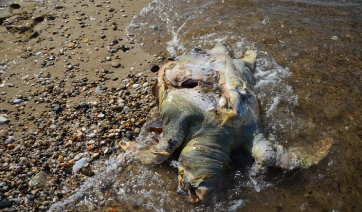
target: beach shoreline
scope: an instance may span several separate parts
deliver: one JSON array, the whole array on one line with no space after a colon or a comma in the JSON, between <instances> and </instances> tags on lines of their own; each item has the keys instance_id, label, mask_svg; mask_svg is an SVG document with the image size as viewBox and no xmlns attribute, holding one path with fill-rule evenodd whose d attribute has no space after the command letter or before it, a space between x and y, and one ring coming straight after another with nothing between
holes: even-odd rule
<instances>
[{"instance_id":1,"label":"beach shoreline","mask_svg":"<svg viewBox=\"0 0 362 212\"><path fill-rule=\"evenodd\" d=\"M0 51L0 103L0 148L1 155L0 180L0 209L7 211L45 211L53 204L67 198L89 177L94 176L106 160L122 151L118 144L123 138L134 139L147 117L148 111L156 104L150 91L156 76L150 70L153 65L162 65L165 53L153 55L146 54L132 39L132 35L127 35L126 29L133 17L151 2L150 0L132 1L91 1L59 1L54 4L48 3L24 2L12 7L4 7L11 13L1 19L0 40L2 47ZM85 163L75 167L76 162L83 159Z\"/></svg>"}]
</instances>

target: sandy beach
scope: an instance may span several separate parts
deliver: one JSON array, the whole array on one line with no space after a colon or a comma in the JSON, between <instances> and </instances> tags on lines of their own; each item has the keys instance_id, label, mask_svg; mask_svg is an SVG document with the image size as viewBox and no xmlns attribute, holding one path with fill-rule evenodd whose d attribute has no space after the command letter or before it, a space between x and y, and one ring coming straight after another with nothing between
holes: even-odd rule
<instances>
[{"instance_id":1,"label":"sandy beach","mask_svg":"<svg viewBox=\"0 0 362 212\"><path fill-rule=\"evenodd\" d=\"M117 143L124 137L132 139L138 134L150 108L155 104L150 89L154 81L155 74L150 71L152 66L162 64L167 56L162 53L151 55L144 53L132 39L132 34L127 35L126 29L132 18L151 2L150 0L132 1L133 0L89 1L63 1L41 4L34 2L26 2L8 5L2 9L8 12L1 17L0 38L1 47L0 52L0 153L1 157L0 174L0 209L6 211L45 211L54 203L68 197L85 180L98 172L91 167L99 167L111 156L122 150ZM79 168L73 165L80 160Z\"/></svg>"}]
</instances>

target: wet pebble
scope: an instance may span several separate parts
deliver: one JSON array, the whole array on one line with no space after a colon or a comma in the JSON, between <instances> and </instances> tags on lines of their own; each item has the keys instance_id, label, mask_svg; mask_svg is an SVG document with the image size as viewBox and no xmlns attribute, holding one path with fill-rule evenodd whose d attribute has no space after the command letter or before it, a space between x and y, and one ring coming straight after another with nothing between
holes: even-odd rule
<instances>
[{"instance_id":1,"label":"wet pebble","mask_svg":"<svg viewBox=\"0 0 362 212\"><path fill-rule=\"evenodd\" d=\"M74 174L77 174L80 170L80 168L81 170L86 163L87 159L88 158L83 158L75 162L75 164L74 164L72 169Z\"/></svg>"}]
</instances>

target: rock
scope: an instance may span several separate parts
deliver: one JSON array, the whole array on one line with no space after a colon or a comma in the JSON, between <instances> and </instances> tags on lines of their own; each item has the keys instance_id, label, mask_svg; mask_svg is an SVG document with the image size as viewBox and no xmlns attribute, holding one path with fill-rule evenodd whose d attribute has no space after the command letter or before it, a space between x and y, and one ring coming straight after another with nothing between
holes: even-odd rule
<instances>
[{"instance_id":1,"label":"rock","mask_svg":"<svg viewBox=\"0 0 362 212\"><path fill-rule=\"evenodd\" d=\"M96 93L100 93L101 92L101 88L100 87L96 87L95 92Z\"/></svg>"},{"instance_id":2,"label":"rock","mask_svg":"<svg viewBox=\"0 0 362 212\"><path fill-rule=\"evenodd\" d=\"M34 188L40 188L44 187L47 181L47 175L44 171L40 171L38 174L33 177L32 178L29 182L29 187Z\"/></svg>"},{"instance_id":3,"label":"rock","mask_svg":"<svg viewBox=\"0 0 362 212\"><path fill-rule=\"evenodd\" d=\"M0 209L7 208L7 207L11 207L12 205L12 201L11 201L8 199L2 199L0 202Z\"/></svg>"},{"instance_id":4,"label":"rock","mask_svg":"<svg viewBox=\"0 0 362 212\"><path fill-rule=\"evenodd\" d=\"M133 132L135 134L139 134L140 132L140 128L135 128Z\"/></svg>"},{"instance_id":5,"label":"rock","mask_svg":"<svg viewBox=\"0 0 362 212\"><path fill-rule=\"evenodd\" d=\"M59 105L54 107L53 106L52 111L53 111L57 114L61 113L63 111L63 107L62 109Z\"/></svg>"},{"instance_id":6,"label":"rock","mask_svg":"<svg viewBox=\"0 0 362 212\"><path fill-rule=\"evenodd\" d=\"M124 52L125 52L129 50L130 50L130 48L123 45L119 48Z\"/></svg>"},{"instance_id":7,"label":"rock","mask_svg":"<svg viewBox=\"0 0 362 212\"><path fill-rule=\"evenodd\" d=\"M123 110L121 110L125 113L127 113L131 110L130 109L128 106L124 106Z\"/></svg>"},{"instance_id":8,"label":"rock","mask_svg":"<svg viewBox=\"0 0 362 212\"><path fill-rule=\"evenodd\" d=\"M332 36L332 38L331 39L336 41L340 39L339 38L338 36Z\"/></svg>"},{"instance_id":9,"label":"rock","mask_svg":"<svg viewBox=\"0 0 362 212\"><path fill-rule=\"evenodd\" d=\"M75 47L75 43L72 42L70 43L66 46L70 49L74 48Z\"/></svg>"},{"instance_id":10,"label":"rock","mask_svg":"<svg viewBox=\"0 0 362 212\"><path fill-rule=\"evenodd\" d=\"M9 138L5 141L8 143L12 143L14 141L14 137L13 136L9 136Z\"/></svg>"},{"instance_id":11,"label":"rock","mask_svg":"<svg viewBox=\"0 0 362 212\"><path fill-rule=\"evenodd\" d=\"M85 175L86 176L90 177L95 175L95 174L91 169L89 166L88 167L84 167L81 171L81 173Z\"/></svg>"},{"instance_id":12,"label":"rock","mask_svg":"<svg viewBox=\"0 0 362 212\"><path fill-rule=\"evenodd\" d=\"M73 168L73 173L76 174L80 171L81 167L82 169L85 164L87 160L87 158L83 158L75 162L75 165L74 163L72 170Z\"/></svg>"},{"instance_id":13,"label":"rock","mask_svg":"<svg viewBox=\"0 0 362 212\"><path fill-rule=\"evenodd\" d=\"M102 113L98 115L99 120L100 119L104 119L105 118L105 114L102 114Z\"/></svg>"},{"instance_id":14,"label":"rock","mask_svg":"<svg viewBox=\"0 0 362 212\"><path fill-rule=\"evenodd\" d=\"M132 139L132 135L133 136L131 131L126 131L125 136L126 134L126 137L130 139L131 137Z\"/></svg>"},{"instance_id":15,"label":"rock","mask_svg":"<svg viewBox=\"0 0 362 212\"><path fill-rule=\"evenodd\" d=\"M13 9L19 9L21 6L20 5L16 3L12 3L12 5L11 3L9 7Z\"/></svg>"},{"instance_id":16,"label":"rock","mask_svg":"<svg viewBox=\"0 0 362 212\"><path fill-rule=\"evenodd\" d=\"M15 104L20 104L22 101L22 99L15 99L15 101L14 99L12 103Z\"/></svg>"},{"instance_id":17,"label":"rock","mask_svg":"<svg viewBox=\"0 0 362 212\"><path fill-rule=\"evenodd\" d=\"M92 134L86 135L90 138L92 138L96 137L96 134L94 133L90 133Z\"/></svg>"},{"instance_id":18,"label":"rock","mask_svg":"<svg viewBox=\"0 0 362 212\"><path fill-rule=\"evenodd\" d=\"M10 122L7 118L3 117L0 117L0 125L5 124L9 122Z\"/></svg>"},{"instance_id":19,"label":"rock","mask_svg":"<svg viewBox=\"0 0 362 212\"><path fill-rule=\"evenodd\" d=\"M151 69L151 73L152 71L154 73L159 71L160 67L158 65L154 65Z\"/></svg>"},{"instance_id":20,"label":"rock","mask_svg":"<svg viewBox=\"0 0 362 212\"><path fill-rule=\"evenodd\" d=\"M121 66L121 64L117 62L112 62L111 66L112 64L112 67L117 68Z\"/></svg>"}]
</instances>

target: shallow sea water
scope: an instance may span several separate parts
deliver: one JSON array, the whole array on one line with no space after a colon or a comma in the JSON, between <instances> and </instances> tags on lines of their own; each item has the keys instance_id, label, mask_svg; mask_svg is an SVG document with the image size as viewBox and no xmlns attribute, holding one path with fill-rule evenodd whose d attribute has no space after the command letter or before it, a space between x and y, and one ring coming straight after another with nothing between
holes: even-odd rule
<instances>
[{"instance_id":1,"label":"shallow sea water","mask_svg":"<svg viewBox=\"0 0 362 212\"><path fill-rule=\"evenodd\" d=\"M239 58L246 49L255 49L258 53L255 91L261 101L263 122L266 133L285 146L299 146L310 145L323 138L332 137L334 142L328 156L317 165L305 170L286 172L272 170L265 175L258 175L251 168L252 160L244 156L235 159L233 167L221 182L221 188L209 202L194 204L188 203L184 197L176 195L177 181L177 168L170 162L155 166L130 165L125 167L117 165L116 160L109 161L107 168L94 178L89 180L76 195L61 203L53 205L52 211L98 211L116 207L120 211L362 211L362 185L362 126L362 2L357 0L297 0L293 1L281 0L275 1L197 0L155 0L135 18L128 30L130 38L143 45L144 50L152 55L167 51L170 56L178 57L184 52L194 47L209 48L220 42L228 44L233 57Z\"/></svg>"}]
</instances>

